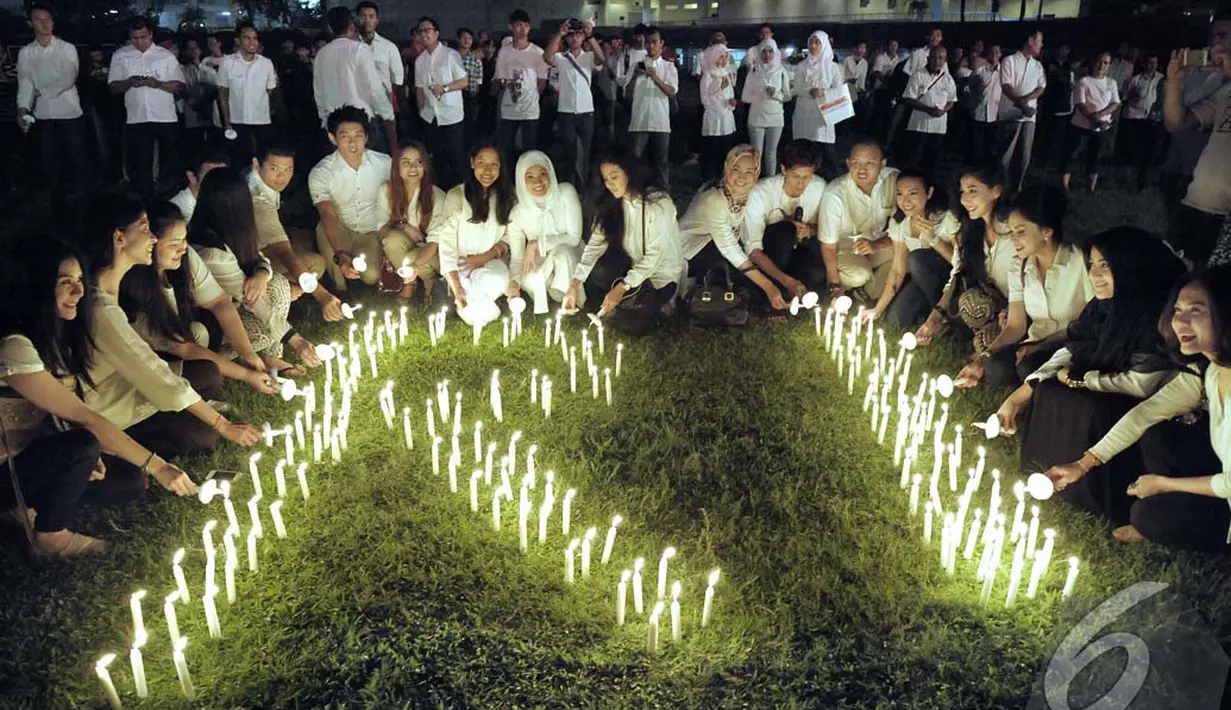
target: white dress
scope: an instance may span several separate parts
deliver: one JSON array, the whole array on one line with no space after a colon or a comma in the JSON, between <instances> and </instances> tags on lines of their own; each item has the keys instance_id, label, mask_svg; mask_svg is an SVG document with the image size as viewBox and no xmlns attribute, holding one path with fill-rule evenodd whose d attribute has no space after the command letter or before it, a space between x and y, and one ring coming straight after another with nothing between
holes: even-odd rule
<instances>
[{"instance_id":1,"label":"white dress","mask_svg":"<svg viewBox=\"0 0 1231 710\"><path fill-rule=\"evenodd\" d=\"M486 252L505 238L506 226L498 223L496 199L494 193L490 198L487 221L477 223L471 222L472 209L464 196L464 185L458 185L448 192L445 200L444 213L439 230L432 229L428 239L438 244L441 273L447 275L455 271L459 273L460 284L465 293L467 306L459 310L459 315L468 325L482 326L498 318L500 312L495 302L506 293L510 278L509 268L503 259L495 258L470 272L462 271L460 262L466 257Z\"/></svg>"},{"instance_id":2,"label":"white dress","mask_svg":"<svg viewBox=\"0 0 1231 710\"><path fill-rule=\"evenodd\" d=\"M510 245L510 263L511 279L517 282L531 294L535 315L549 312L549 299L561 301L569 288L573 272L580 258L582 238L582 207L576 191L571 184L557 182L554 168L546 155L538 151L530 151L521 156L516 167L518 202L511 214L505 241ZM544 166L552 183L547 195L540 199L533 197L526 188L525 173L534 165ZM538 264L536 269L527 271L525 267L526 246L531 242L537 245Z\"/></svg>"}]
</instances>

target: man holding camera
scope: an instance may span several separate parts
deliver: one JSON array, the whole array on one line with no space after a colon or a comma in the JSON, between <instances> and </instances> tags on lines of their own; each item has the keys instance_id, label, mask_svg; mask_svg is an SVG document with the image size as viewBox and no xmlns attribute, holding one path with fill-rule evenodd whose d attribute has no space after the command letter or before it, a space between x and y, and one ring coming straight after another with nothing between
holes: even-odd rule
<instances>
[{"instance_id":1,"label":"man holding camera","mask_svg":"<svg viewBox=\"0 0 1231 710\"><path fill-rule=\"evenodd\" d=\"M668 159L671 125L670 98L676 94L679 84L677 67L662 56L665 44L660 31L652 26L646 33L646 56L634 66L632 73L627 78L625 92L631 94L632 104L629 132L634 156L643 159L647 146L653 145L655 167L664 186L668 186L669 176Z\"/></svg>"},{"instance_id":2,"label":"man holding camera","mask_svg":"<svg viewBox=\"0 0 1231 710\"><path fill-rule=\"evenodd\" d=\"M548 44L544 54L546 63L557 68L559 75L558 123L561 141L565 149L566 158L562 179L581 189L587 182L590 151L594 132L595 106L591 88L597 69L602 67L605 59L604 52L593 35L593 24L571 19L563 24ZM559 52L562 40L567 41L567 52Z\"/></svg>"}]
</instances>

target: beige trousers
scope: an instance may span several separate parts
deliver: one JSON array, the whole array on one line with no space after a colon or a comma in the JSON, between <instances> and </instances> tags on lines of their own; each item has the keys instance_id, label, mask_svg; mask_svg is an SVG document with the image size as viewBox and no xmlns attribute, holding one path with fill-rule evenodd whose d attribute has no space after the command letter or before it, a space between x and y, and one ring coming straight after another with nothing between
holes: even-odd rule
<instances>
[{"instance_id":1,"label":"beige trousers","mask_svg":"<svg viewBox=\"0 0 1231 710\"><path fill-rule=\"evenodd\" d=\"M358 233L340 224L339 245L354 258L362 254L366 257L367 267L361 274L361 280L368 285L373 285L377 282L383 253L378 232ZM340 267L334 263L334 250L326 237L322 223L318 223L316 230L317 246L326 266L326 270L333 280L336 292L346 291L346 280L342 275Z\"/></svg>"}]
</instances>

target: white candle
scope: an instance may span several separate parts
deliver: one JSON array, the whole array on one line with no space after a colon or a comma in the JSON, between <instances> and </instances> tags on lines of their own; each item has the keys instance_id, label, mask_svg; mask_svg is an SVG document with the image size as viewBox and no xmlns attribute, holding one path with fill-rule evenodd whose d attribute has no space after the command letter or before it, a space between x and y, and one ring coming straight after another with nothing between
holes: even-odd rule
<instances>
[{"instance_id":1,"label":"white candle","mask_svg":"<svg viewBox=\"0 0 1231 710\"><path fill-rule=\"evenodd\" d=\"M462 399L462 393L456 393L454 398L453 421L453 428L452 433L454 437L460 436L462 419L461 413Z\"/></svg>"},{"instance_id":2,"label":"white candle","mask_svg":"<svg viewBox=\"0 0 1231 710\"><path fill-rule=\"evenodd\" d=\"M442 442L442 438L438 436L433 437L432 450L432 470L434 475L440 475L440 446Z\"/></svg>"},{"instance_id":3,"label":"white candle","mask_svg":"<svg viewBox=\"0 0 1231 710\"><path fill-rule=\"evenodd\" d=\"M985 572L981 597L981 605L985 607L989 604L991 592L997 575L1006 535L1003 526L997 526L997 530L991 542L991 552Z\"/></svg>"},{"instance_id":4,"label":"white candle","mask_svg":"<svg viewBox=\"0 0 1231 710\"><path fill-rule=\"evenodd\" d=\"M228 557L224 567L225 582L228 604L234 604L237 598L235 572L237 567L237 563L232 557Z\"/></svg>"},{"instance_id":5,"label":"white candle","mask_svg":"<svg viewBox=\"0 0 1231 710\"><path fill-rule=\"evenodd\" d=\"M294 425L295 438L297 446L301 449L305 448L306 445L305 441L304 420L302 411L297 411L295 416Z\"/></svg>"},{"instance_id":6,"label":"white candle","mask_svg":"<svg viewBox=\"0 0 1231 710\"><path fill-rule=\"evenodd\" d=\"M429 397L425 402L427 428L429 438L435 437L436 435L435 419L433 413L433 402Z\"/></svg>"},{"instance_id":7,"label":"white candle","mask_svg":"<svg viewBox=\"0 0 1231 710\"><path fill-rule=\"evenodd\" d=\"M645 558L635 558L632 580L634 603L634 609L637 614L643 613L644 607L643 581L641 571L645 563Z\"/></svg>"},{"instance_id":8,"label":"white candle","mask_svg":"<svg viewBox=\"0 0 1231 710\"><path fill-rule=\"evenodd\" d=\"M542 398L545 418L549 419L551 414L552 404L552 395L554 390L552 381L548 377L544 376L542 386Z\"/></svg>"},{"instance_id":9,"label":"white candle","mask_svg":"<svg viewBox=\"0 0 1231 710\"><path fill-rule=\"evenodd\" d=\"M202 536L203 546L207 558L213 558L216 552L212 536L212 532L217 526L217 520L211 520L204 524L202 531Z\"/></svg>"},{"instance_id":10,"label":"white candle","mask_svg":"<svg viewBox=\"0 0 1231 710\"><path fill-rule=\"evenodd\" d=\"M249 457L249 465L250 475L252 478L255 495L259 495L263 492L259 475L258 463L262 456L262 452L256 452Z\"/></svg>"},{"instance_id":11,"label":"white candle","mask_svg":"<svg viewBox=\"0 0 1231 710\"><path fill-rule=\"evenodd\" d=\"M596 366L591 368L590 371L592 382L592 399L597 400L599 396L599 385L598 370Z\"/></svg>"},{"instance_id":12,"label":"white candle","mask_svg":"<svg viewBox=\"0 0 1231 710\"><path fill-rule=\"evenodd\" d=\"M449 393L449 380L446 379L439 383L437 393L438 415L441 423L447 423L449 416L449 404L450 400Z\"/></svg>"},{"instance_id":13,"label":"white candle","mask_svg":"<svg viewBox=\"0 0 1231 710\"><path fill-rule=\"evenodd\" d=\"M932 538L933 516L934 507L932 501L930 500L924 504L924 527L923 538L926 543L930 543Z\"/></svg>"},{"instance_id":14,"label":"white candle","mask_svg":"<svg viewBox=\"0 0 1231 710\"><path fill-rule=\"evenodd\" d=\"M133 635L134 643L147 637L147 632L144 623L141 601L146 595L146 590L138 590L130 595L130 607L133 623Z\"/></svg>"},{"instance_id":15,"label":"white candle","mask_svg":"<svg viewBox=\"0 0 1231 710\"><path fill-rule=\"evenodd\" d=\"M342 431L335 427L330 438L330 450L331 460L334 464L340 462L341 456L341 449Z\"/></svg>"},{"instance_id":16,"label":"white candle","mask_svg":"<svg viewBox=\"0 0 1231 710\"><path fill-rule=\"evenodd\" d=\"M681 610L679 600L681 589L681 582L677 580L672 585L672 600L670 608L672 631L672 640L676 643L680 642L681 638Z\"/></svg>"},{"instance_id":17,"label":"white candle","mask_svg":"<svg viewBox=\"0 0 1231 710\"><path fill-rule=\"evenodd\" d=\"M458 466L460 463L460 454L455 453L450 455L448 464L449 474L449 485L451 493L458 493L457 470Z\"/></svg>"},{"instance_id":18,"label":"white candle","mask_svg":"<svg viewBox=\"0 0 1231 710\"><path fill-rule=\"evenodd\" d=\"M607 406L612 406L612 377L610 368L604 368L606 402Z\"/></svg>"},{"instance_id":19,"label":"white candle","mask_svg":"<svg viewBox=\"0 0 1231 710\"><path fill-rule=\"evenodd\" d=\"M912 480L910 492L910 514L912 518L918 513L919 507L919 497L922 478L921 474L914 474Z\"/></svg>"},{"instance_id":20,"label":"white candle","mask_svg":"<svg viewBox=\"0 0 1231 710\"><path fill-rule=\"evenodd\" d=\"M275 475L276 489L277 493L280 498L286 498L287 492L285 474L285 468L287 464L287 459L279 459L275 466Z\"/></svg>"},{"instance_id":21,"label":"white candle","mask_svg":"<svg viewBox=\"0 0 1231 710\"><path fill-rule=\"evenodd\" d=\"M597 336L600 356L605 354L605 329L601 323L597 325Z\"/></svg>"},{"instance_id":22,"label":"white candle","mask_svg":"<svg viewBox=\"0 0 1231 710\"><path fill-rule=\"evenodd\" d=\"M676 554L676 549L673 547L667 547L662 553L658 567L657 599L665 599L667 591L667 581L668 563Z\"/></svg>"},{"instance_id":23,"label":"white candle","mask_svg":"<svg viewBox=\"0 0 1231 710\"><path fill-rule=\"evenodd\" d=\"M203 595L203 604L210 638L221 638L221 630L220 623L215 602L216 588L212 588Z\"/></svg>"},{"instance_id":24,"label":"white candle","mask_svg":"<svg viewBox=\"0 0 1231 710\"><path fill-rule=\"evenodd\" d=\"M1073 556L1068 558L1069 569L1065 584L1062 593L1062 598L1068 598L1073 593L1079 570L1079 562L1077 557Z\"/></svg>"},{"instance_id":25,"label":"white candle","mask_svg":"<svg viewBox=\"0 0 1231 710\"><path fill-rule=\"evenodd\" d=\"M516 449L517 442L522 438L522 431L515 431L510 438L508 449L509 473L510 477L516 477L516 462L517 458Z\"/></svg>"},{"instance_id":26,"label":"white candle","mask_svg":"<svg viewBox=\"0 0 1231 710\"><path fill-rule=\"evenodd\" d=\"M479 482L483 475L482 469L477 469L473 471L470 481L470 507L472 512L477 513L479 510L479 503L478 494Z\"/></svg>"},{"instance_id":27,"label":"white candle","mask_svg":"<svg viewBox=\"0 0 1231 710\"><path fill-rule=\"evenodd\" d=\"M611 525L607 532L601 558L601 564L605 565L609 562L613 549L616 536L617 528L622 521L622 516L616 514L612 519Z\"/></svg>"},{"instance_id":28,"label":"white candle","mask_svg":"<svg viewBox=\"0 0 1231 710\"><path fill-rule=\"evenodd\" d=\"M174 591L165 597L163 609L170 640L173 646L179 640L179 631L175 604L180 600L181 596L180 591Z\"/></svg>"},{"instance_id":29,"label":"white candle","mask_svg":"<svg viewBox=\"0 0 1231 710\"><path fill-rule=\"evenodd\" d=\"M289 425L283 429L286 462L289 464L294 464L294 436L293 427Z\"/></svg>"},{"instance_id":30,"label":"white candle","mask_svg":"<svg viewBox=\"0 0 1231 710\"><path fill-rule=\"evenodd\" d=\"M1011 608L1015 603L1020 586L1022 573L1025 562L1026 539L1024 535L1018 539L1010 571L1010 575L1005 604L1006 608Z\"/></svg>"},{"instance_id":31,"label":"white candle","mask_svg":"<svg viewBox=\"0 0 1231 710\"><path fill-rule=\"evenodd\" d=\"M307 501L310 496L309 488L306 476L307 466L307 462L302 462L298 465L297 472L297 477L303 499L303 500Z\"/></svg>"},{"instance_id":32,"label":"white candle","mask_svg":"<svg viewBox=\"0 0 1231 710\"><path fill-rule=\"evenodd\" d=\"M480 340L481 336L482 324L477 322L472 325L472 345L476 347L479 345Z\"/></svg>"},{"instance_id":33,"label":"white candle","mask_svg":"<svg viewBox=\"0 0 1231 710\"><path fill-rule=\"evenodd\" d=\"M617 344L616 359L615 374L617 378L621 375L622 365L622 354L624 346L622 342Z\"/></svg>"},{"instance_id":34,"label":"white candle","mask_svg":"<svg viewBox=\"0 0 1231 710\"><path fill-rule=\"evenodd\" d=\"M116 657L113 652L104 656L95 663L95 672L100 681L109 704L113 710L122 710L123 707L109 672L108 667Z\"/></svg>"},{"instance_id":35,"label":"white candle","mask_svg":"<svg viewBox=\"0 0 1231 710\"><path fill-rule=\"evenodd\" d=\"M284 501L280 499L270 504L269 509L274 525L276 534L278 538L283 539L287 538L287 531L281 515L281 508Z\"/></svg>"},{"instance_id":36,"label":"white candle","mask_svg":"<svg viewBox=\"0 0 1231 710\"><path fill-rule=\"evenodd\" d=\"M562 507L562 534L567 537L569 534L571 518L572 501L576 494L575 489L568 489L564 495Z\"/></svg>"},{"instance_id":37,"label":"white candle","mask_svg":"<svg viewBox=\"0 0 1231 710\"><path fill-rule=\"evenodd\" d=\"M253 528L249 533L247 539L247 547L249 571L254 573L258 571L257 552L257 531Z\"/></svg>"},{"instance_id":38,"label":"white candle","mask_svg":"<svg viewBox=\"0 0 1231 710\"><path fill-rule=\"evenodd\" d=\"M537 444L532 444L527 451L526 461L527 469L526 476L529 482L529 487L533 490L536 486L537 477L536 474L536 456L538 449Z\"/></svg>"},{"instance_id":39,"label":"white candle","mask_svg":"<svg viewBox=\"0 0 1231 710\"><path fill-rule=\"evenodd\" d=\"M1025 556L1027 560L1033 559L1039 531L1039 510L1038 506L1031 506L1031 518L1028 529Z\"/></svg>"},{"instance_id":40,"label":"white candle","mask_svg":"<svg viewBox=\"0 0 1231 710\"><path fill-rule=\"evenodd\" d=\"M173 560L173 576L175 580L179 597L185 602L191 602L191 597L184 573L181 564L185 556L185 548L180 548L174 553Z\"/></svg>"},{"instance_id":41,"label":"white candle","mask_svg":"<svg viewBox=\"0 0 1231 710\"><path fill-rule=\"evenodd\" d=\"M553 503L550 498L546 498L539 508L538 531L538 538L540 545L546 542L549 518Z\"/></svg>"},{"instance_id":42,"label":"white candle","mask_svg":"<svg viewBox=\"0 0 1231 710\"><path fill-rule=\"evenodd\" d=\"M496 488L493 493L492 504L491 508L493 529L498 532L501 527L501 501L502 491L500 488Z\"/></svg>"},{"instance_id":43,"label":"white candle","mask_svg":"<svg viewBox=\"0 0 1231 710\"><path fill-rule=\"evenodd\" d=\"M549 318L545 320L545 324L544 347L548 349L551 345L552 324L552 320Z\"/></svg>"},{"instance_id":44,"label":"white candle","mask_svg":"<svg viewBox=\"0 0 1231 710\"><path fill-rule=\"evenodd\" d=\"M502 317L503 341L503 348L509 348L509 321L507 317Z\"/></svg>"},{"instance_id":45,"label":"white candle","mask_svg":"<svg viewBox=\"0 0 1231 710\"><path fill-rule=\"evenodd\" d=\"M575 346L570 346L569 349L569 358L568 356L570 373L570 392L575 394L577 390L577 373L576 350Z\"/></svg>"},{"instance_id":46,"label":"white candle","mask_svg":"<svg viewBox=\"0 0 1231 710\"><path fill-rule=\"evenodd\" d=\"M1041 579L1048 569L1054 548L1055 538L1055 530L1049 528L1043 531L1044 541L1042 549L1034 558L1027 590L1027 599L1034 599Z\"/></svg>"},{"instance_id":47,"label":"white candle","mask_svg":"<svg viewBox=\"0 0 1231 710\"><path fill-rule=\"evenodd\" d=\"M597 527L590 527L585 533L582 541L581 550L581 578L588 579L590 575L591 557L591 552L593 541L598 535Z\"/></svg>"},{"instance_id":48,"label":"white candle","mask_svg":"<svg viewBox=\"0 0 1231 710\"><path fill-rule=\"evenodd\" d=\"M494 370L492 375L490 389L490 402L493 412L494 418L499 422L503 423L502 404L502 399L500 387L499 370Z\"/></svg>"},{"instance_id":49,"label":"white candle","mask_svg":"<svg viewBox=\"0 0 1231 710\"><path fill-rule=\"evenodd\" d=\"M173 658L181 688L183 693L188 700L195 700L195 690L192 683L184 654L184 650L187 644L187 637L181 637L174 647Z\"/></svg>"},{"instance_id":50,"label":"white candle","mask_svg":"<svg viewBox=\"0 0 1231 710\"><path fill-rule=\"evenodd\" d=\"M538 388L538 369L533 369L531 374L530 383L530 400L532 404L536 404L538 400L537 396Z\"/></svg>"},{"instance_id":51,"label":"white candle","mask_svg":"<svg viewBox=\"0 0 1231 710\"><path fill-rule=\"evenodd\" d=\"M580 544L580 540L573 538L567 547L564 552L565 563L564 568L564 577L567 584L574 584L574 561L576 551Z\"/></svg>"},{"instance_id":52,"label":"white candle","mask_svg":"<svg viewBox=\"0 0 1231 710\"><path fill-rule=\"evenodd\" d=\"M519 545L522 552L527 554L529 539L529 527L530 503L526 483L524 478L519 493L519 506L518 510L519 518Z\"/></svg>"},{"instance_id":53,"label":"white candle","mask_svg":"<svg viewBox=\"0 0 1231 710\"><path fill-rule=\"evenodd\" d=\"M651 652L656 652L658 649L658 644L660 617L664 607L664 603L660 601L655 604L649 619L647 648Z\"/></svg>"},{"instance_id":54,"label":"white candle","mask_svg":"<svg viewBox=\"0 0 1231 710\"><path fill-rule=\"evenodd\" d=\"M487 449L484 467L484 484L490 486L492 482L493 462L494 455L497 445L495 442L489 442Z\"/></svg>"},{"instance_id":55,"label":"white candle","mask_svg":"<svg viewBox=\"0 0 1231 710\"><path fill-rule=\"evenodd\" d=\"M982 509L976 509L974 513L974 517L972 522L963 555L964 560L971 561L978 542L981 523Z\"/></svg>"},{"instance_id":56,"label":"white candle","mask_svg":"<svg viewBox=\"0 0 1231 710\"><path fill-rule=\"evenodd\" d=\"M626 615L627 589L628 583L632 575L631 570L624 569L617 587L617 626L624 626Z\"/></svg>"},{"instance_id":57,"label":"white candle","mask_svg":"<svg viewBox=\"0 0 1231 710\"><path fill-rule=\"evenodd\" d=\"M323 451L322 444L322 428L320 424L316 424L313 428L313 463L320 463L322 460L322 455ZM407 428L409 425L409 421L407 418L406 422Z\"/></svg>"}]
</instances>

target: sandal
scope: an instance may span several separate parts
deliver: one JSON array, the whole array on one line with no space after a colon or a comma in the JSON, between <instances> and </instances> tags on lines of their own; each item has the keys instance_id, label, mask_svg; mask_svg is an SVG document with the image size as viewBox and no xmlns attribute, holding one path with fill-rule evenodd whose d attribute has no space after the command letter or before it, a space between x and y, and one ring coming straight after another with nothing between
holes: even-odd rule
<instances>
[{"instance_id":1,"label":"sandal","mask_svg":"<svg viewBox=\"0 0 1231 710\"><path fill-rule=\"evenodd\" d=\"M36 561L47 562L71 558L100 552L106 548L107 543L103 540L78 533L72 533L67 543L57 548L49 548L36 543L31 546L31 555Z\"/></svg>"}]
</instances>

